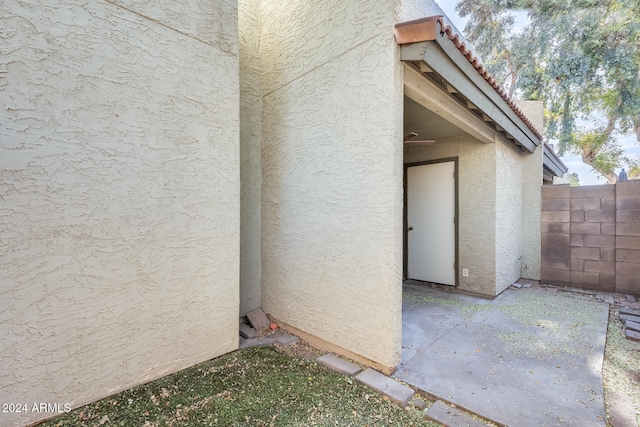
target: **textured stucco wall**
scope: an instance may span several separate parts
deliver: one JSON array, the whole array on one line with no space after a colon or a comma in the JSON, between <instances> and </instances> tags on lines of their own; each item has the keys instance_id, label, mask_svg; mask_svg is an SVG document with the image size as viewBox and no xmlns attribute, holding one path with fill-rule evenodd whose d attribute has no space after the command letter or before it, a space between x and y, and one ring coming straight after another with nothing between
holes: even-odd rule
<instances>
[{"instance_id":1,"label":"textured stucco wall","mask_svg":"<svg viewBox=\"0 0 640 427\"><path fill-rule=\"evenodd\" d=\"M4 303L0 315L0 402L44 402L80 405L237 348L239 229L238 63L235 2L126 2L37 0L0 2L0 248L0 296ZM1 414L0 425L24 424L52 414Z\"/></svg>"},{"instance_id":2,"label":"textured stucco wall","mask_svg":"<svg viewBox=\"0 0 640 427\"><path fill-rule=\"evenodd\" d=\"M392 0L368 1L325 0L314 2L272 0L262 2L263 102L263 216L262 229L263 277L262 300L264 309L278 319L301 330L387 367L398 365L401 356L402 164L402 79L397 47L393 35L395 4Z\"/></svg>"},{"instance_id":3,"label":"textured stucco wall","mask_svg":"<svg viewBox=\"0 0 640 427\"><path fill-rule=\"evenodd\" d=\"M261 186L262 178L261 155L262 130L261 51L260 45L261 31L260 0L241 0L239 4L238 17L240 77L240 152L241 196L240 289L240 313L243 314L261 305Z\"/></svg>"},{"instance_id":4,"label":"textured stucco wall","mask_svg":"<svg viewBox=\"0 0 640 427\"><path fill-rule=\"evenodd\" d=\"M456 33L460 35L468 48L472 50L476 56L480 56L475 51L475 50L462 34L463 28L458 29L449 18L449 17L445 15L440 6L433 0L397 0L397 18L398 22L404 22L437 15L442 15L446 24L452 27Z\"/></svg>"},{"instance_id":5,"label":"textured stucco wall","mask_svg":"<svg viewBox=\"0 0 640 427\"><path fill-rule=\"evenodd\" d=\"M510 144L500 142L496 144L496 233L495 237L496 245L496 294L500 293L520 278L522 264L523 232L523 171L525 155L519 153L519 149Z\"/></svg>"},{"instance_id":6,"label":"textured stucco wall","mask_svg":"<svg viewBox=\"0 0 640 427\"><path fill-rule=\"evenodd\" d=\"M523 191L523 222L522 241L523 239L521 277L536 280L541 280L541 241L542 237L541 230L541 214L543 159L543 144L536 148L535 152L524 156L522 185ZM520 101L516 104L532 122L537 129L542 130L544 126L544 111L542 101Z\"/></svg>"},{"instance_id":7,"label":"textured stucco wall","mask_svg":"<svg viewBox=\"0 0 640 427\"><path fill-rule=\"evenodd\" d=\"M541 231L541 202L543 159L543 148L542 144L531 154L525 155L523 170L523 228L522 235L523 243L522 254L523 258L522 262L521 277L536 280L541 280L541 240L542 236Z\"/></svg>"},{"instance_id":8,"label":"textured stucco wall","mask_svg":"<svg viewBox=\"0 0 640 427\"><path fill-rule=\"evenodd\" d=\"M398 22L402 22L438 15L444 15L444 13L437 3L433 0L397 0L398 6Z\"/></svg>"},{"instance_id":9,"label":"textured stucco wall","mask_svg":"<svg viewBox=\"0 0 640 427\"><path fill-rule=\"evenodd\" d=\"M457 33L460 33L449 19L444 13L438 4L433 0L397 0L399 11L398 22L403 22L438 15L444 16L445 22L456 30Z\"/></svg>"},{"instance_id":10,"label":"textured stucco wall","mask_svg":"<svg viewBox=\"0 0 640 427\"><path fill-rule=\"evenodd\" d=\"M470 136L462 136L437 141L436 145L430 146L405 148L404 163L413 163L447 158L458 157L459 255L459 289L494 297L496 286L496 191L496 151L495 144L484 144ZM462 277L461 269L469 269L469 277Z\"/></svg>"}]
</instances>

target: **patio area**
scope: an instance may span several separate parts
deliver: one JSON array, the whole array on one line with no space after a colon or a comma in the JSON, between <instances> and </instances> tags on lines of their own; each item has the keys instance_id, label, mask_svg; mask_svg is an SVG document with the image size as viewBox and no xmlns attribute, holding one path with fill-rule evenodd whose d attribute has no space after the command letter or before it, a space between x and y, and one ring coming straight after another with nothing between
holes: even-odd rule
<instances>
[{"instance_id":1,"label":"patio area","mask_svg":"<svg viewBox=\"0 0 640 427\"><path fill-rule=\"evenodd\" d=\"M609 304L576 298L549 294L546 288L537 286L519 289L510 288L493 300L443 291L406 281L403 291L403 348L402 363L393 376L421 390L500 424L511 426L605 426L602 372L609 308Z\"/></svg>"}]
</instances>

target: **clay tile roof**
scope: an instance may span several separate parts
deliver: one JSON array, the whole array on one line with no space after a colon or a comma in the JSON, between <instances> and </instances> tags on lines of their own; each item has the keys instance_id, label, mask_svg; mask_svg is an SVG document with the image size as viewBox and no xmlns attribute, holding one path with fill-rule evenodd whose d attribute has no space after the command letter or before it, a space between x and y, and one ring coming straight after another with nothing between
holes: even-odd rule
<instances>
[{"instance_id":1,"label":"clay tile roof","mask_svg":"<svg viewBox=\"0 0 640 427\"><path fill-rule=\"evenodd\" d=\"M436 17L425 18L398 24L396 25L396 29L402 27L417 26L432 23L436 20L440 25L441 30L440 35L446 35L448 38L474 68L504 100L514 112L534 134L538 139L542 140L543 136L515 103L508 95L504 89L483 66L479 58L475 56L472 50L468 49L466 45L458 34L454 32L453 28L445 23L443 16L434 16ZM415 39L410 42L419 42Z\"/></svg>"},{"instance_id":2,"label":"clay tile roof","mask_svg":"<svg viewBox=\"0 0 640 427\"><path fill-rule=\"evenodd\" d=\"M468 61L478 72L496 91L516 114L535 135L541 140L544 139L542 135L511 98L509 98L508 94L504 89L483 66L479 58L475 56L471 50L466 47L465 43L461 40L460 36L453 31L452 27L446 24L443 17L439 17L438 20L442 30L441 34L446 34L462 54Z\"/></svg>"}]
</instances>

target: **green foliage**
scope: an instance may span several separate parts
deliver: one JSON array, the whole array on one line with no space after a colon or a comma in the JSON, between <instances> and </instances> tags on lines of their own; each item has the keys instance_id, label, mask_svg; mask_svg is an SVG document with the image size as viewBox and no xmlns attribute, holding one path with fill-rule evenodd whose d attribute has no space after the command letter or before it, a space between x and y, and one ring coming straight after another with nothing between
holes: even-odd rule
<instances>
[{"instance_id":1,"label":"green foliage","mask_svg":"<svg viewBox=\"0 0 640 427\"><path fill-rule=\"evenodd\" d=\"M580 185L579 181L579 177L577 173L576 172L572 172L574 173L569 174L569 182L570 186L578 186Z\"/></svg>"},{"instance_id":2,"label":"green foliage","mask_svg":"<svg viewBox=\"0 0 640 427\"><path fill-rule=\"evenodd\" d=\"M598 153L590 164L593 168L599 172L612 183L617 182L617 177L615 171L624 160L623 151L619 144L615 143L611 143L604 146Z\"/></svg>"},{"instance_id":3,"label":"green foliage","mask_svg":"<svg viewBox=\"0 0 640 427\"><path fill-rule=\"evenodd\" d=\"M612 136L633 131L640 142L640 0L503 0L494 2L489 0L461 0L456 8L459 13L470 18L464 32L489 66L489 71L511 91L526 99L542 99L545 106L545 135L547 139L557 139L559 155L569 152L582 154L584 163L589 164L611 181L615 183L614 169L627 161ZM530 20L518 33L514 33L513 9L526 9ZM604 116L607 123L595 123L594 115ZM578 125L585 122L591 122L587 132Z\"/></svg>"},{"instance_id":4,"label":"green foliage","mask_svg":"<svg viewBox=\"0 0 640 427\"><path fill-rule=\"evenodd\" d=\"M632 160L628 162L629 168L629 169L627 173L628 175L628 179L640 179L640 158Z\"/></svg>"}]
</instances>

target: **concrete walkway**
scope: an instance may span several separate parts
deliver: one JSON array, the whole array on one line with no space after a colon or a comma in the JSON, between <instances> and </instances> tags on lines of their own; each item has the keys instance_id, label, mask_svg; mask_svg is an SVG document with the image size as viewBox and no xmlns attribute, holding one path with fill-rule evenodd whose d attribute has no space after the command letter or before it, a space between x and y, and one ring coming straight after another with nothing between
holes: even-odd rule
<instances>
[{"instance_id":1,"label":"concrete walkway","mask_svg":"<svg viewBox=\"0 0 640 427\"><path fill-rule=\"evenodd\" d=\"M572 297L547 295L547 289L537 286L519 289L509 289L493 300L489 300L445 292L419 285L405 284L403 302L403 360L394 376L412 386L501 424L509 426L605 426L602 371L609 305Z\"/></svg>"}]
</instances>

